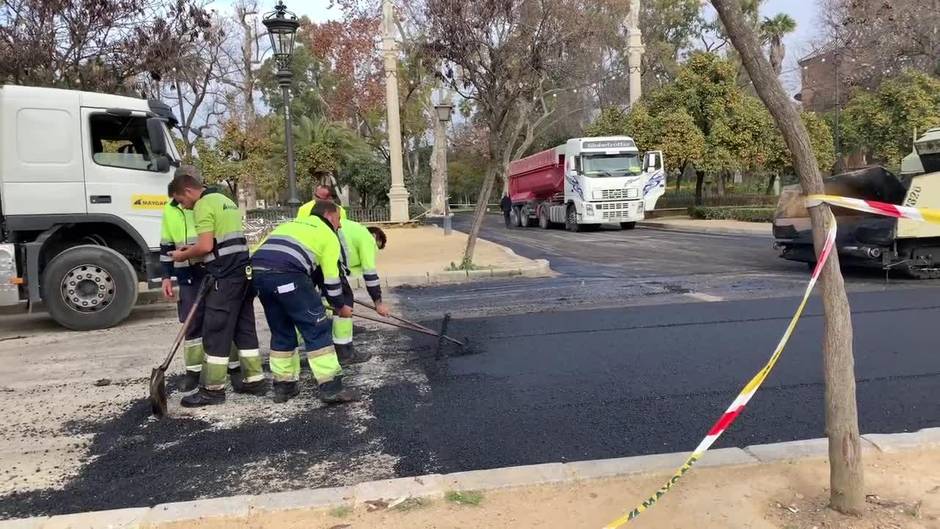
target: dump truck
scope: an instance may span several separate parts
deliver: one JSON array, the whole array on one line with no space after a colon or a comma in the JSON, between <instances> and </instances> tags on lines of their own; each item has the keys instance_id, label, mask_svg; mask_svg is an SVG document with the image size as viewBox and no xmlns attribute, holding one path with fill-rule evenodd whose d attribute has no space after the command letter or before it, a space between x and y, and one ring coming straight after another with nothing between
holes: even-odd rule
<instances>
[{"instance_id":1,"label":"dump truck","mask_svg":"<svg viewBox=\"0 0 940 529\"><path fill-rule=\"evenodd\" d=\"M22 86L0 86L0 306L19 306L28 311L42 303L53 319L68 329L83 330L111 327L126 319L135 303L140 283L154 285L160 281L159 250L162 210L167 201L167 188L180 158L168 129L176 123L170 107L160 101L80 91Z\"/></svg>"},{"instance_id":2,"label":"dump truck","mask_svg":"<svg viewBox=\"0 0 940 529\"><path fill-rule=\"evenodd\" d=\"M912 278L923 279L940 278L940 225L905 219L898 219L834 206L833 211L839 224L836 245L842 262L848 266L879 268L886 271L897 270ZM932 128L914 142L914 152L903 160L900 176L882 167L868 167L825 178L824 183L827 194L922 208L940 208L940 128ZM805 199L799 186L788 186L781 191L773 222L774 244L782 258L814 264L815 260L809 214L805 206Z\"/></svg>"},{"instance_id":3,"label":"dump truck","mask_svg":"<svg viewBox=\"0 0 940 529\"><path fill-rule=\"evenodd\" d=\"M570 231L581 231L608 223L619 224L622 229L632 229L645 215L645 211L654 209L658 199L665 191L666 179L662 151L650 151L641 156L633 139L626 136L572 138L561 146L543 151L510 163L508 170L509 194L512 202L511 221L515 226L528 227L538 224L543 230L555 226L563 226Z\"/></svg>"}]
</instances>

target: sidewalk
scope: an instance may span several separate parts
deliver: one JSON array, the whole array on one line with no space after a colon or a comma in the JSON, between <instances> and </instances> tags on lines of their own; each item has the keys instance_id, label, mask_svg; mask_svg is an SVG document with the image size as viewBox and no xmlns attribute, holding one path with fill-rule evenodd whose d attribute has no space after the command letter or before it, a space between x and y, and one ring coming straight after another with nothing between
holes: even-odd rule
<instances>
[{"instance_id":1,"label":"sidewalk","mask_svg":"<svg viewBox=\"0 0 940 529\"><path fill-rule=\"evenodd\" d=\"M706 220L692 219L688 217L670 217L639 222L639 225L644 227L694 233L709 234L765 236L770 237L772 233L772 223L765 223L745 222L730 220Z\"/></svg>"},{"instance_id":2,"label":"sidewalk","mask_svg":"<svg viewBox=\"0 0 940 529\"><path fill-rule=\"evenodd\" d=\"M414 285L461 282L477 279L514 276L543 277L552 275L548 261L527 259L516 254L508 248L483 239L477 239L473 263L476 268L470 271L448 271L452 264L458 266L462 259L467 239L466 233L455 231L445 237L443 229L433 226L389 228L384 230L388 240L386 248L379 253L378 270L384 286Z\"/></svg>"},{"instance_id":3,"label":"sidewalk","mask_svg":"<svg viewBox=\"0 0 940 529\"><path fill-rule=\"evenodd\" d=\"M562 529L600 527L646 500L666 481L688 454L675 453L591 461L556 463L367 482L349 487L301 490L163 504L157 506L0 522L0 529L124 528L129 529L303 529L315 527L353 529L379 527L386 529L484 529L506 527ZM818 439L736 448L713 449L657 503L627 527L666 529L708 528L797 529L825 528L880 529L932 529L940 524L940 429L934 428L911 433L865 435L862 442L866 481L866 511L861 518L846 516L828 509L827 439Z\"/></svg>"}]
</instances>

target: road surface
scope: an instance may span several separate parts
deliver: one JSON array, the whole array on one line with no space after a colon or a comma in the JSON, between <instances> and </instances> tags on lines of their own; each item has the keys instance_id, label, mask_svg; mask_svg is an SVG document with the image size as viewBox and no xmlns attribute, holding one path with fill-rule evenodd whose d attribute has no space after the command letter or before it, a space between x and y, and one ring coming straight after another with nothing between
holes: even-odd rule
<instances>
[{"instance_id":1,"label":"road surface","mask_svg":"<svg viewBox=\"0 0 940 529\"><path fill-rule=\"evenodd\" d=\"M560 461L570 461L691 450L751 376L763 365L797 304L794 294L807 276L801 267L778 261L759 237L705 237L648 230L587 234L602 239L587 246L556 237L582 235L533 231L535 242L514 242L518 253L568 249L562 257L567 276L512 284L513 293L500 292L501 283L402 290L399 305L433 325L440 314L458 304L451 334L471 337L471 354L437 362L432 359L433 340L381 330L358 335L378 355L371 363L350 370L348 381L365 389L366 401L355 406L323 408L316 404L309 381L302 396L286 408L234 399L224 409L157 422L147 417L145 401L131 402L121 413L68 424L67 430L93 439L74 475L55 487L24 489L0 496L0 517L126 507L217 496L349 484L362 480ZM851 278L860 423L863 432L896 432L940 425L940 356L936 352L940 289L933 283L893 282L886 286L877 277ZM822 323L818 302L814 300L773 375L717 446L737 446L823 436L823 393L820 350ZM634 292L620 298L619 306L582 310L593 296L616 301L611 285L627 285L632 277L649 286L669 278L690 291L650 294L657 302L638 306ZM578 302L531 313L520 300L540 297L556 281L565 281ZM771 290L757 285L740 297L733 292L744 273L762 274L760 282L777 281ZM501 315L476 317L489 307ZM611 282L591 284L591 275ZM699 253L683 248L696 243Z\"/></svg>"}]
</instances>

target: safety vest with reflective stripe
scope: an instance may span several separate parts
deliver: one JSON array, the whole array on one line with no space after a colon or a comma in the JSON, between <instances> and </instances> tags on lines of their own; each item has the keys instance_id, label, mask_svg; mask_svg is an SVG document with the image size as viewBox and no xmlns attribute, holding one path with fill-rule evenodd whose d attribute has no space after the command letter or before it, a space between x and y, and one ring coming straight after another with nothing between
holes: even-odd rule
<instances>
[{"instance_id":1,"label":"safety vest with reflective stripe","mask_svg":"<svg viewBox=\"0 0 940 529\"><path fill-rule=\"evenodd\" d=\"M181 262L174 262L169 253L174 251L185 245L193 245L197 240L194 222L193 211L182 208L175 200L171 200L164 207L161 224L160 260L161 264L161 275L164 280L175 276L179 284L188 284L192 280L191 265L199 260L194 259Z\"/></svg>"},{"instance_id":2,"label":"safety vest with reflective stripe","mask_svg":"<svg viewBox=\"0 0 940 529\"><path fill-rule=\"evenodd\" d=\"M212 189L206 189L194 207L194 221L197 234L212 233L214 239L213 250L204 257L207 271L214 277L221 278L244 274L250 261L247 242L243 230L243 216L237 205L223 194Z\"/></svg>"},{"instance_id":3,"label":"safety vest with reflective stripe","mask_svg":"<svg viewBox=\"0 0 940 529\"><path fill-rule=\"evenodd\" d=\"M259 272L303 273L311 276L322 275L323 293L333 306L342 306L342 293L339 264L340 256L340 244L336 233L327 220L314 215L285 222L277 226L268 236L264 238L251 257L252 267Z\"/></svg>"},{"instance_id":4,"label":"safety vest with reflective stripe","mask_svg":"<svg viewBox=\"0 0 940 529\"><path fill-rule=\"evenodd\" d=\"M378 247L374 237L365 226L357 222L349 220L343 220L339 232L345 244L344 248L350 275L362 275L367 289L371 298L375 301L381 300L380 280L376 267L376 262Z\"/></svg>"}]
</instances>

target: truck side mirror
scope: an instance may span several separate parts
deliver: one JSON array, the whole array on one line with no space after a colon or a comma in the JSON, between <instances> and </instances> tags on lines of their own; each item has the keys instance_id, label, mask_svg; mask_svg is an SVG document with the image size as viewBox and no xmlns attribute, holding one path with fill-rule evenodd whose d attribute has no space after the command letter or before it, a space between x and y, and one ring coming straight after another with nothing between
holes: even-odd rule
<instances>
[{"instance_id":1,"label":"truck side mirror","mask_svg":"<svg viewBox=\"0 0 940 529\"><path fill-rule=\"evenodd\" d=\"M165 155L156 155L153 160L156 171L162 173L168 172L171 166L169 158Z\"/></svg>"},{"instance_id":2,"label":"truck side mirror","mask_svg":"<svg viewBox=\"0 0 940 529\"><path fill-rule=\"evenodd\" d=\"M165 133L164 132L163 120L160 118L148 118L146 123L148 134L150 141L150 149L152 154L158 157L166 157L168 150Z\"/></svg>"}]
</instances>

